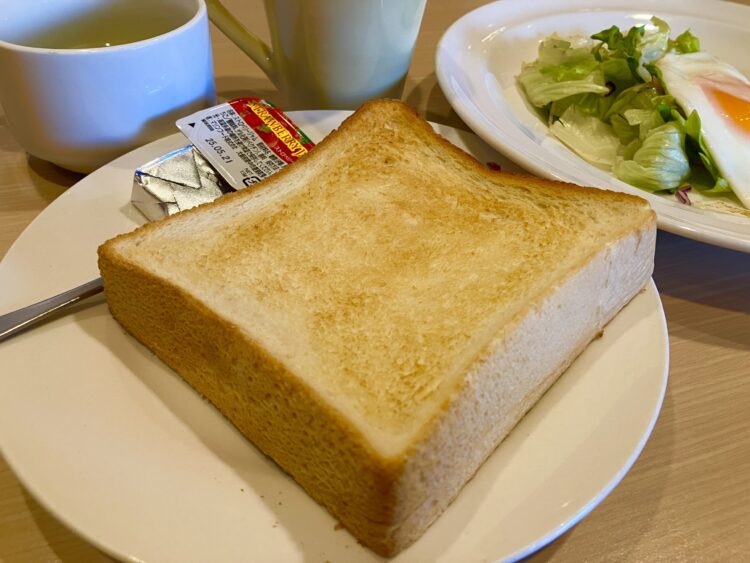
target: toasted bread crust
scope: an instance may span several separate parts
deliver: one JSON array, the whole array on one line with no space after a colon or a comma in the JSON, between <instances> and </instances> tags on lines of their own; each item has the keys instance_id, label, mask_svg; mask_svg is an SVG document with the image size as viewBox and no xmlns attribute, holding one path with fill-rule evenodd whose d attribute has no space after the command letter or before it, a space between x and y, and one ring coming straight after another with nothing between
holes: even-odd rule
<instances>
[{"instance_id":1,"label":"toasted bread crust","mask_svg":"<svg viewBox=\"0 0 750 563\"><path fill-rule=\"evenodd\" d=\"M490 170L439 136L406 105L392 101L372 101L363 106L309 154L258 185L110 240L99 249L99 262L111 313L125 328L221 410L255 445L270 456L364 543L382 555L394 555L417 539L447 506L514 425L608 321L646 283L652 269L655 217L645 201L633 196ZM476 289L442 288L432 299L446 298L446 313L419 301L380 287L412 264L415 283L434 265L441 271L459 268L457 275L434 273L434 284L451 284L477 274ZM529 252L529 265L519 256L507 282L511 290L533 284L533 293L520 292L513 306L489 277L503 272L484 268L486 261L515 255L495 248L505 220L522 225L525 236L544 231L532 244L510 237L506 243ZM222 269L253 277L248 292L265 283L261 296L250 295L227 308L209 291L188 280L214 276L225 293ZM403 349L383 349L394 327L378 315L388 306L421 314L416 331L438 327L424 338L410 331ZM403 228L417 220L416 237L403 239L419 252L400 256L397 250L361 257L364 267L354 261L349 246L381 248ZM237 237L231 245L214 244L215 254L180 249L184 230ZM321 231L342 221L340 214L352 212L365 227L312 242L308 222ZM371 366L383 382L380 388L356 370L349 380L335 375L342 366L313 361L318 357ZM532 265L563 247L565 267L537 284L518 276L547 274ZM372 277L378 301L352 291L366 274L381 269L387 273ZM384 207L358 204L395 182ZM364 166L361 182L345 192L337 191L352 178L344 173ZM413 189L421 174L435 179L433 211L430 186ZM248 323L234 313L237 307L250 307L258 322ZM401 357L411 362L405 375L388 374L389 365L398 370ZM381 234L371 241L346 241L346 236L367 236L372 230ZM180 278L196 262L203 269L197 277ZM606 225L596 214L610 211L619 219ZM554 237L577 236L573 251ZM434 242L471 246L456 253ZM376 320L363 326L355 316L364 311ZM309 328L342 331L326 339ZM387 333L360 335L362 327ZM591 228L591 237L576 235L578 229ZM323 302L329 293L342 294L329 304ZM387 353L394 354L394 364L381 363ZM533 244L544 246L546 254L534 254ZM475 302L499 308L485 313ZM354 342L374 349L348 350ZM321 170L335 179L320 181ZM543 334L547 348L535 342ZM248 258L252 268L239 268Z\"/></svg>"},{"instance_id":2,"label":"toasted bread crust","mask_svg":"<svg viewBox=\"0 0 750 563\"><path fill-rule=\"evenodd\" d=\"M300 379L243 331L220 317L189 293L173 287L169 282L125 261L105 247L100 254L100 269L106 284L108 302L113 315L131 335L148 347L162 360L212 403L250 440L309 490L314 498L338 517L354 535L375 546L386 535L397 503L393 482L399 470L398 464L382 458L368 443L366 439ZM336 468L335 472L319 471L321 467ZM299 456L304 450L311 455ZM380 547L382 553L391 548Z\"/></svg>"},{"instance_id":3,"label":"toasted bread crust","mask_svg":"<svg viewBox=\"0 0 750 563\"><path fill-rule=\"evenodd\" d=\"M356 129L363 115L367 115L372 120L374 115L378 115L380 119L388 119L387 114L396 114L399 120L404 120L414 132L419 131L431 143L435 143L476 173L498 183L537 188L548 188L559 194L562 187L566 192L591 196L592 188L564 182L508 171L493 170L484 165L474 157L457 147L434 131L428 122L422 119L413 107L396 100L369 100L343 121L339 127L331 132L326 139L327 144L332 144L338 137L347 135L351 129ZM204 213L206 208L227 205L232 198L247 198L258 190L264 189L271 179L274 184L283 183L287 177L294 174L297 166L301 165L308 159L314 158L319 151L319 145L312 148L309 153L274 174L273 177L243 190L227 194L218 199L194 208L181 211L179 216L184 217L196 213ZM609 200L639 204L647 214L643 216L644 225L655 222L656 216L645 199L629 194L601 189L600 196ZM129 238L135 233L152 229L162 221L170 221L175 216L170 216L162 220L144 224L129 233L123 233L104 243L113 243L123 237ZM321 160L328 157L321 155Z\"/></svg>"}]
</instances>

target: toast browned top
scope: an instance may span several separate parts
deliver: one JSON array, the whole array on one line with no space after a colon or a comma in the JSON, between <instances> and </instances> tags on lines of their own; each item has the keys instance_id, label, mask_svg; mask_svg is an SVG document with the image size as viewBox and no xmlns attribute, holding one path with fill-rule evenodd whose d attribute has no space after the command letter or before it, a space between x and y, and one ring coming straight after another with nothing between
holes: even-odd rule
<instances>
[{"instance_id":1,"label":"toast browned top","mask_svg":"<svg viewBox=\"0 0 750 563\"><path fill-rule=\"evenodd\" d=\"M253 188L146 226L102 245L100 253L165 279L203 303L274 356L370 438L374 446L391 454L406 446L422 425L445 403L462 376L504 330L604 248L624 235L652 227L655 217L645 201L636 197L490 170L443 139L408 107L396 101L370 101L304 158Z\"/></svg>"}]
</instances>

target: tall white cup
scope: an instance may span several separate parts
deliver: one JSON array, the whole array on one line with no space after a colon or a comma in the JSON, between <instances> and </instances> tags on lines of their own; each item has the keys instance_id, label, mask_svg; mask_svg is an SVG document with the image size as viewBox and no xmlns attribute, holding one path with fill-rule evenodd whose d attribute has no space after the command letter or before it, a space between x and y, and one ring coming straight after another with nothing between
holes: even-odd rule
<instances>
[{"instance_id":1,"label":"tall white cup","mask_svg":"<svg viewBox=\"0 0 750 563\"><path fill-rule=\"evenodd\" d=\"M204 0L0 0L0 101L13 136L30 154L74 171L89 172L130 149L175 131L174 123L177 118L216 103L207 13Z\"/></svg>"},{"instance_id":2,"label":"tall white cup","mask_svg":"<svg viewBox=\"0 0 750 563\"><path fill-rule=\"evenodd\" d=\"M249 31L217 0L207 0L211 20L261 68L284 94L288 109L355 108L367 99L379 97L400 98L418 33L426 0L264 0L272 42L269 47Z\"/></svg>"}]
</instances>

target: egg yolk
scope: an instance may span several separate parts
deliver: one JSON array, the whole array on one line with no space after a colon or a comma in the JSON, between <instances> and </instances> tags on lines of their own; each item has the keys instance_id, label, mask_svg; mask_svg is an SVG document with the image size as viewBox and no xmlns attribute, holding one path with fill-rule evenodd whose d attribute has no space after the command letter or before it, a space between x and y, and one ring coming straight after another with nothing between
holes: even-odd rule
<instances>
[{"instance_id":1,"label":"egg yolk","mask_svg":"<svg viewBox=\"0 0 750 563\"><path fill-rule=\"evenodd\" d=\"M733 122L742 130L750 136L750 100L736 96L724 90L713 87L708 87L709 92L721 110L724 117ZM744 87L750 95L750 88Z\"/></svg>"}]
</instances>

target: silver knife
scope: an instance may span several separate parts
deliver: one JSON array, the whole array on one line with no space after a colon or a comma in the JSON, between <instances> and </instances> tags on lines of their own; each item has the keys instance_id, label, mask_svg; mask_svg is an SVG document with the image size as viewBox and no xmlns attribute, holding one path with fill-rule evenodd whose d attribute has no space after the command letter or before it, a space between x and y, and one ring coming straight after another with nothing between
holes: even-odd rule
<instances>
[{"instance_id":1,"label":"silver knife","mask_svg":"<svg viewBox=\"0 0 750 563\"><path fill-rule=\"evenodd\" d=\"M103 286L101 278L96 279L72 289L34 304L0 316L0 342L32 326L54 314L82 300L102 292Z\"/></svg>"}]
</instances>

